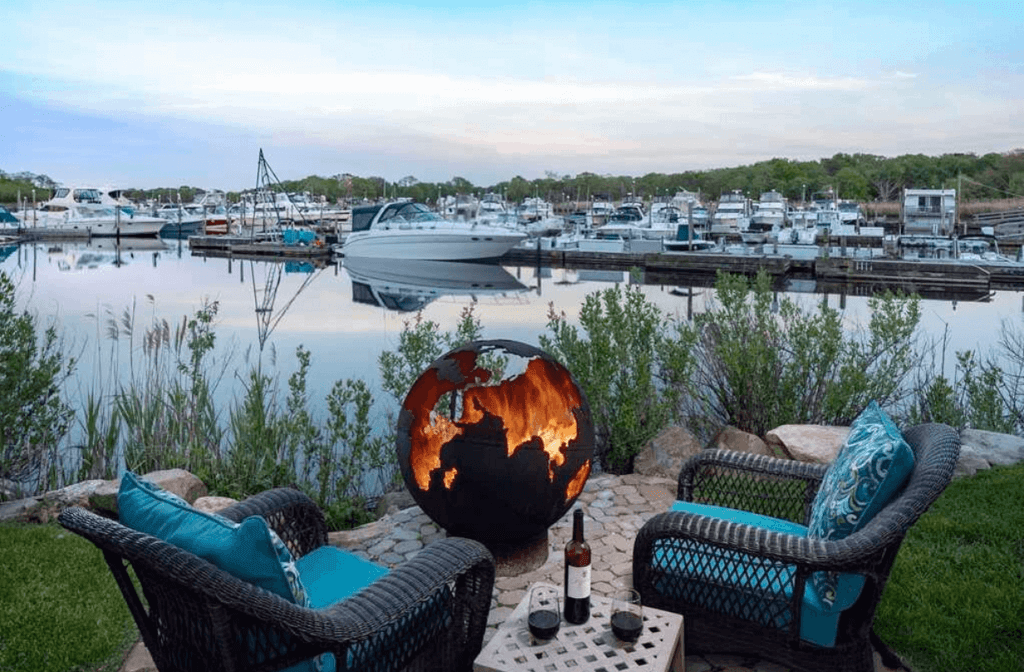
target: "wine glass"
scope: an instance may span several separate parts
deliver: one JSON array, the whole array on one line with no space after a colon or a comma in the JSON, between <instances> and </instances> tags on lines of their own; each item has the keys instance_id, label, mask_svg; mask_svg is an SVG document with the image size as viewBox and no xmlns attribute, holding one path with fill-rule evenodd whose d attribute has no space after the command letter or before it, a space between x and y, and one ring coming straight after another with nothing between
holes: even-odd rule
<instances>
[{"instance_id":1,"label":"wine glass","mask_svg":"<svg viewBox=\"0 0 1024 672\"><path fill-rule=\"evenodd\" d=\"M623 589L616 592L613 597L610 621L612 631L618 639L627 642L636 642L643 629L643 613L639 593L633 589Z\"/></svg>"},{"instance_id":2,"label":"wine glass","mask_svg":"<svg viewBox=\"0 0 1024 672\"><path fill-rule=\"evenodd\" d=\"M548 640L555 636L559 629L561 618L560 614L558 590L552 586L540 585L531 589L528 614L528 626L531 633L537 640Z\"/></svg>"}]
</instances>

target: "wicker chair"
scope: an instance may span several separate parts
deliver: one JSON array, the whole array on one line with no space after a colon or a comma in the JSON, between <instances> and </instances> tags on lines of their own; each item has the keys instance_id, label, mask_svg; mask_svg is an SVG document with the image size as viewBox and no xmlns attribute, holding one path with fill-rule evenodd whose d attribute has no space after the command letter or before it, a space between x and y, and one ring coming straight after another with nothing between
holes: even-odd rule
<instances>
[{"instance_id":1,"label":"wicker chair","mask_svg":"<svg viewBox=\"0 0 1024 672\"><path fill-rule=\"evenodd\" d=\"M189 552L78 507L63 510L58 519L64 527L94 542L103 552L157 667L164 672L175 670L278 670L331 651L338 670L469 670L479 652L491 602L495 571L493 557L479 542L449 537L427 546L413 558L342 602L324 609L307 609L237 578ZM276 489L252 497L219 512L236 523L252 515L263 516L297 558L327 543L327 531L321 510L306 496L293 489ZM130 563L141 589L141 596L127 567Z\"/></svg>"},{"instance_id":2,"label":"wicker chair","mask_svg":"<svg viewBox=\"0 0 1024 672\"><path fill-rule=\"evenodd\" d=\"M681 511L664 512L649 520L639 532L634 545L633 580L644 604L686 615L686 647L692 651L754 655L800 671L840 670L874 672L873 643L888 655L892 654L871 630L875 613L901 543L910 527L950 483L959 454L958 432L942 424L920 425L902 433L916 456L906 486L863 527L842 540L824 541ZM745 510L806 525L818 486L827 466L714 449L699 453L684 464L679 477L678 499ZM801 596L812 572L833 570L865 576L863 588L853 604L839 614L834 647L813 644L801 638ZM708 580L709 568L721 567L723 562L734 563L735 575ZM683 559L666 568L666 552Z\"/></svg>"}]
</instances>

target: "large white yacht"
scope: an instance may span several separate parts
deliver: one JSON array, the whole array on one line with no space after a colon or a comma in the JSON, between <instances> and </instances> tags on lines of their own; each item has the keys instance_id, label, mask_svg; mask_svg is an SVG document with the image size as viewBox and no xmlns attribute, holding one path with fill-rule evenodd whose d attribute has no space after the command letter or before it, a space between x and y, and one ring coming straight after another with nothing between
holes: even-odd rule
<instances>
[{"instance_id":1,"label":"large white yacht","mask_svg":"<svg viewBox=\"0 0 1024 672\"><path fill-rule=\"evenodd\" d=\"M750 222L750 209L748 200L739 190L731 193L722 194L714 213L711 218L711 233L737 233L747 230Z\"/></svg>"},{"instance_id":2,"label":"large white yacht","mask_svg":"<svg viewBox=\"0 0 1024 672\"><path fill-rule=\"evenodd\" d=\"M19 213L22 225L27 228L44 228L52 231L76 234L86 233L93 236L156 236L167 222L162 218L140 214L118 203L98 189L58 187L51 198L37 207Z\"/></svg>"},{"instance_id":3,"label":"large white yacht","mask_svg":"<svg viewBox=\"0 0 1024 672\"><path fill-rule=\"evenodd\" d=\"M446 220L422 204L406 200L377 205L352 208L352 230L339 248L344 257L368 257L386 259L412 259L464 261L498 258L527 237L526 233L506 227L477 223Z\"/></svg>"}]
</instances>

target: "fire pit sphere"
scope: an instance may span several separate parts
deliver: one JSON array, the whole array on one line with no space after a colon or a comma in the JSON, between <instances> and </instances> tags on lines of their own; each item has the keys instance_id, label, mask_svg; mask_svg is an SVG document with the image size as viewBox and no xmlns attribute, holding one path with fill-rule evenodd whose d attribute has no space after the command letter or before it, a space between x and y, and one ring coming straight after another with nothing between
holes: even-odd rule
<instances>
[{"instance_id":1,"label":"fire pit sphere","mask_svg":"<svg viewBox=\"0 0 1024 672\"><path fill-rule=\"evenodd\" d=\"M512 546L536 540L573 505L589 476L595 441L589 403L569 371L546 352L514 340L473 341L438 358L413 384L401 408L398 424L397 449L399 463L407 488L426 514L452 535L474 538L490 546ZM517 362L523 370L513 372Z\"/></svg>"}]
</instances>

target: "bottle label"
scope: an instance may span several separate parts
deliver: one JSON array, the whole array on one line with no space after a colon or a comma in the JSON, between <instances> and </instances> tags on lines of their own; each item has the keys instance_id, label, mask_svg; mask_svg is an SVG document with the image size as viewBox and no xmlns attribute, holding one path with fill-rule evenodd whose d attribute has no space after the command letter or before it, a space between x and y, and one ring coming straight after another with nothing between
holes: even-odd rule
<instances>
[{"instance_id":1,"label":"bottle label","mask_svg":"<svg viewBox=\"0 0 1024 672\"><path fill-rule=\"evenodd\" d=\"M583 567L567 566L568 572L566 591L567 597L577 599L589 598L591 590L591 565Z\"/></svg>"}]
</instances>

